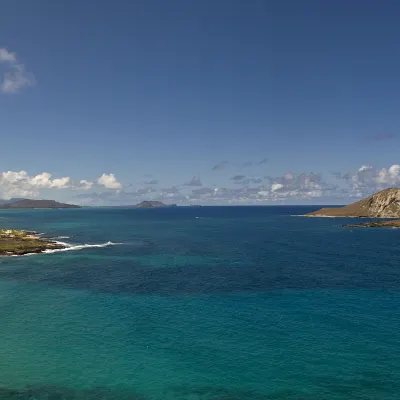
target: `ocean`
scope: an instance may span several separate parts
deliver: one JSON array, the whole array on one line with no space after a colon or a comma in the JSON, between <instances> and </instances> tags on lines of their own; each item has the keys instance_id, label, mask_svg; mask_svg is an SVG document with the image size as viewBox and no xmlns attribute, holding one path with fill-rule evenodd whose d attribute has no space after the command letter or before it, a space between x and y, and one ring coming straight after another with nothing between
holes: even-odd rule
<instances>
[{"instance_id":1,"label":"ocean","mask_svg":"<svg viewBox=\"0 0 400 400\"><path fill-rule=\"evenodd\" d=\"M182 207L166 209L140 209L106 208L58 210L5 210L0 212L0 227L33 230L53 236L76 247L69 251L19 257L0 258L0 399L37 400L85 399L111 400L399 400L400 393L400 229L346 229L341 226L347 219L295 217L318 207L277 207Z\"/></svg>"}]
</instances>

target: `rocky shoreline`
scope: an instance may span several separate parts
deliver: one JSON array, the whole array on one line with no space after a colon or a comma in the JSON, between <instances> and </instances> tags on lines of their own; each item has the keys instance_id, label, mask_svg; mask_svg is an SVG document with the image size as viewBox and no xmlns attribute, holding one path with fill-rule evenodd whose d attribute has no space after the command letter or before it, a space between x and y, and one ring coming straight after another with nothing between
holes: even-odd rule
<instances>
[{"instance_id":1,"label":"rocky shoreline","mask_svg":"<svg viewBox=\"0 0 400 400\"><path fill-rule=\"evenodd\" d=\"M343 225L343 227L348 228L369 228L367 227L376 228L400 228L400 219L395 219L397 220L391 220L377 221L364 223L354 224L349 224Z\"/></svg>"},{"instance_id":2,"label":"rocky shoreline","mask_svg":"<svg viewBox=\"0 0 400 400\"><path fill-rule=\"evenodd\" d=\"M41 237L37 232L7 229L0 229L0 256L11 256L42 253L48 250L65 249L64 245L58 242Z\"/></svg>"}]
</instances>

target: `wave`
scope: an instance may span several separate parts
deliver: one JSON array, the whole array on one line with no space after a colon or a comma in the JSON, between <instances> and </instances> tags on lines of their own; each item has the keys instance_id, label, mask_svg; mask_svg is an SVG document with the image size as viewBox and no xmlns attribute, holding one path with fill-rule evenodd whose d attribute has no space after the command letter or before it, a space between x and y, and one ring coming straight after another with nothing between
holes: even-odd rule
<instances>
[{"instance_id":1,"label":"wave","mask_svg":"<svg viewBox=\"0 0 400 400\"><path fill-rule=\"evenodd\" d=\"M50 254L58 252L72 251L83 250L81 249L92 248L100 248L118 245L124 244L122 243L116 243L109 241L105 243L101 244L88 244L76 245L58 241L55 241L55 243L65 246L65 248L59 249L50 249L44 250L42 254Z\"/></svg>"},{"instance_id":2,"label":"wave","mask_svg":"<svg viewBox=\"0 0 400 400\"><path fill-rule=\"evenodd\" d=\"M212 219L209 217L203 217L197 216L194 218L199 219Z\"/></svg>"}]
</instances>

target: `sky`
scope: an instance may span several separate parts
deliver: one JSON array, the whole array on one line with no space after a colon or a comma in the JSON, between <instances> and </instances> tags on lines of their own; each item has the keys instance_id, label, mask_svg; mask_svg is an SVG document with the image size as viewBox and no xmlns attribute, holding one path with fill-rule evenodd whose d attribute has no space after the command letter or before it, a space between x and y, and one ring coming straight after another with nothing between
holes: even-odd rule
<instances>
[{"instance_id":1,"label":"sky","mask_svg":"<svg viewBox=\"0 0 400 400\"><path fill-rule=\"evenodd\" d=\"M0 198L24 197L53 199L85 205L122 205L154 200L180 204L345 204L387 187L400 186L400 112L400 5L399 1L343 0L328 1L312 0L134 0L86 0L52 1L2 0L0 11Z\"/></svg>"}]
</instances>

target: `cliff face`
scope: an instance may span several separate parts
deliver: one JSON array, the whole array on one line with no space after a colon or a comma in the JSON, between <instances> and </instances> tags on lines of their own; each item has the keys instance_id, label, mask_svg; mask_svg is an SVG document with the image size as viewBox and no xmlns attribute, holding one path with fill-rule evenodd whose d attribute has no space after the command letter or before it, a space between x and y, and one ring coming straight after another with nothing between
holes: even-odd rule
<instances>
[{"instance_id":1,"label":"cliff face","mask_svg":"<svg viewBox=\"0 0 400 400\"><path fill-rule=\"evenodd\" d=\"M319 217L317 216L348 217L360 217L383 218L393 218L400 217L400 188L389 188L368 197L367 198L343 207L337 208L323 208L317 211L305 215L308 216L312 216Z\"/></svg>"}]
</instances>

